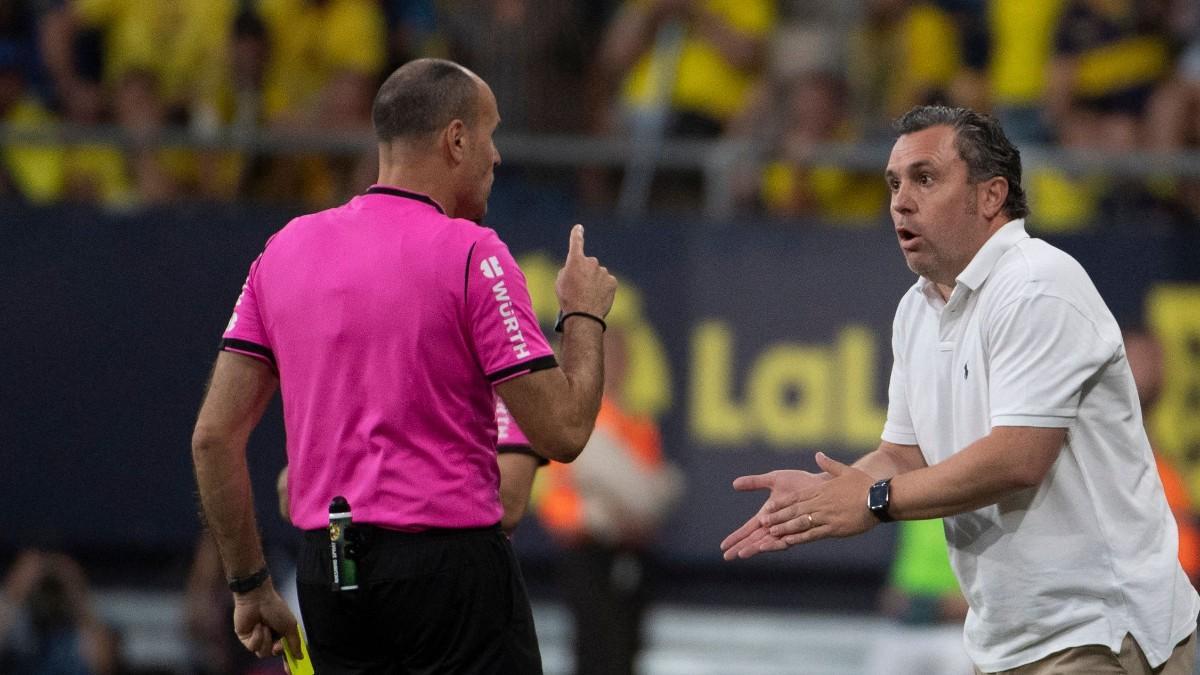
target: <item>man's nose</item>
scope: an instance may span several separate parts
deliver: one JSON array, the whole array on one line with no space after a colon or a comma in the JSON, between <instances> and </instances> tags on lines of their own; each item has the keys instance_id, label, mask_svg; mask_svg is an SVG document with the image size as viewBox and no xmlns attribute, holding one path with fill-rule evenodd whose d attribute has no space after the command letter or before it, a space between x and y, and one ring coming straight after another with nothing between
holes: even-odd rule
<instances>
[{"instance_id":1,"label":"man's nose","mask_svg":"<svg viewBox=\"0 0 1200 675\"><path fill-rule=\"evenodd\" d=\"M892 210L899 214L910 214L916 211L916 205L906 184L902 183L892 195L891 202L891 206Z\"/></svg>"}]
</instances>

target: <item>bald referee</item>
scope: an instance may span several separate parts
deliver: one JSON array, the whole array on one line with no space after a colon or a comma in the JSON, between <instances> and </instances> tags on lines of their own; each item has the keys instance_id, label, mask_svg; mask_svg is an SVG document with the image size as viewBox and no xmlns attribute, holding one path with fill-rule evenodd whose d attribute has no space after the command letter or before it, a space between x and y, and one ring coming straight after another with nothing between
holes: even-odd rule
<instances>
[{"instance_id":1,"label":"bald referee","mask_svg":"<svg viewBox=\"0 0 1200 675\"><path fill-rule=\"evenodd\" d=\"M218 545L235 600L234 629L245 646L262 657L282 650L279 638L296 639L295 620L272 586L257 532L245 455L246 440L278 388L282 394L287 441L291 519L306 535L298 566L298 591L317 673L541 673L540 656L523 581L507 539L500 531L494 388L535 448L549 459L572 461L590 437L602 392L602 331L617 288L615 279L584 251L583 227L574 226L557 286L563 336L559 364L538 327L521 270L496 232L480 226L499 156L491 137L500 121L493 92L478 76L449 61L422 59L399 67L380 88L372 111L381 164L378 183L343 206L296 218L271 238L251 267L226 332L194 433L193 456L204 515ZM335 496L345 496L353 513L358 589L334 590L328 507Z\"/></svg>"}]
</instances>

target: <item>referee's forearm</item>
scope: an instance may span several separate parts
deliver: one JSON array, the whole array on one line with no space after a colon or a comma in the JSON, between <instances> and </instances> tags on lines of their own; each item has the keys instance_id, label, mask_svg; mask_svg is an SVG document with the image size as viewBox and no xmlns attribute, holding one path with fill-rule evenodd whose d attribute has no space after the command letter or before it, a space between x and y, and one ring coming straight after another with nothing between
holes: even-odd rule
<instances>
[{"instance_id":1,"label":"referee's forearm","mask_svg":"<svg viewBox=\"0 0 1200 675\"><path fill-rule=\"evenodd\" d=\"M603 328L598 322L582 319L573 319L564 325L561 355L561 366L568 383L570 393L562 417L567 424L567 434L568 444L574 451L571 456L559 461L571 461L577 456L590 437L600 406L604 387Z\"/></svg>"},{"instance_id":2,"label":"referee's forearm","mask_svg":"<svg viewBox=\"0 0 1200 675\"><path fill-rule=\"evenodd\" d=\"M248 576L262 568L265 562L254 513L252 493L244 448L197 436L193 441L192 453L200 499L205 522L218 548L227 578Z\"/></svg>"}]
</instances>

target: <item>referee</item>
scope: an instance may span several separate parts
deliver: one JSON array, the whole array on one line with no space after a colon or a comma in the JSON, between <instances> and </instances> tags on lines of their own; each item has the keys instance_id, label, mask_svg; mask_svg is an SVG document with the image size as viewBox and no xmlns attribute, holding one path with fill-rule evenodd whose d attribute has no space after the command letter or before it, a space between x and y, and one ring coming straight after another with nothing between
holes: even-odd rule
<instances>
[{"instance_id":1,"label":"referee","mask_svg":"<svg viewBox=\"0 0 1200 675\"><path fill-rule=\"evenodd\" d=\"M193 456L202 505L235 596L234 628L243 645L260 656L281 653L283 639L298 640L295 620L271 584L257 531L245 454L246 441L277 389L281 391L287 437L291 519L306 534L298 565L298 592L317 673L541 673L540 656L523 580L507 539L501 532L494 396L497 392L534 447L551 460L572 461L590 437L602 395L602 321L613 301L617 282L595 258L585 257L583 226L574 226L557 286L563 336L559 364L538 327L522 272L494 230L479 226L500 157L491 138L500 120L494 96L482 79L453 62L423 58L398 68L379 89L372 111L381 162L378 183L340 207L296 218L271 238L251 268L224 337L193 437ZM330 544L329 506L340 495L350 504L358 589L337 591Z\"/></svg>"}]
</instances>

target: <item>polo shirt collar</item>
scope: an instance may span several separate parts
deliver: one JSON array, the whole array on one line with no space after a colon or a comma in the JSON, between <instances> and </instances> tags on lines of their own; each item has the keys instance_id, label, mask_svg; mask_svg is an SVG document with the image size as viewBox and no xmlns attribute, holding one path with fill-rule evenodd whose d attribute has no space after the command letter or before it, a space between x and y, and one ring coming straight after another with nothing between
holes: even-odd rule
<instances>
[{"instance_id":1,"label":"polo shirt collar","mask_svg":"<svg viewBox=\"0 0 1200 675\"><path fill-rule=\"evenodd\" d=\"M414 200L428 204L434 207L440 214L445 215L444 209L431 197L425 194L394 187L376 184L370 187L365 194L381 194Z\"/></svg>"},{"instance_id":2,"label":"polo shirt collar","mask_svg":"<svg viewBox=\"0 0 1200 675\"><path fill-rule=\"evenodd\" d=\"M964 285L972 291L976 291L986 280L1002 256L1010 249L1022 240L1030 238L1024 227L1024 219L1019 218L1008 222L998 230L986 241L967 266L956 278L956 283Z\"/></svg>"},{"instance_id":3,"label":"polo shirt collar","mask_svg":"<svg viewBox=\"0 0 1200 675\"><path fill-rule=\"evenodd\" d=\"M1029 237L1024 228L1024 219L1015 219L1005 224L988 239L956 279L956 289L959 284L974 292L981 286L1004 253L1020 241ZM921 292L934 307L941 307L946 303L934 282L922 276L920 287Z\"/></svg>"}]
</instances>

